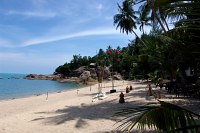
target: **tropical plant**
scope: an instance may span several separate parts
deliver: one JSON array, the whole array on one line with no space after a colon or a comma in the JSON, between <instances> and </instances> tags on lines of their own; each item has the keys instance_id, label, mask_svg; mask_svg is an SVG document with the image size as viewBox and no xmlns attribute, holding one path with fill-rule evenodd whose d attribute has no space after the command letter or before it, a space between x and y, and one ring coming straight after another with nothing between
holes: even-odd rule
<instances>
[{"instance_id":1,"label":"tropical plant","mask_svg":"<svg viewBox=\"0 0 200 133\"><path fill-rule=\"evenodd\" d=\"M199 133L200 129L198 129L200 126L196 123L195 119L196 117L200 117L200 115L197 114L188 110L173 104L162 101L157 101L160 103L152 103L145 106L140 106L132 108L131 107L123 108L119 111L115 113L115 116L123 118L118 121L123 123L117 128L123 131L128 131L128 132L132 131L134 127L136 127L140 130L152 129L153 130L161 132L174 133L179 133L177 132L181 131L184 133L189 133L187 132L195 133Z\"/></svg>"},{"instance_id":2,"label":"tropical plant","mask_svg":"<svg viewBox=\"0 0 200 133\"><path fill-rule=\"evenodd\" d=\"M134 30L135 29L138 27L136 26L138 17L136 16L137 12L133 10L133 8L132 7L136 4L131 0L124 0L122 4L122 5L121 7L118 3L118 9L119 13L114 16L114 25L118 25L116 27L117 29L120 28L120 32L124 33L125 32L126 34L130 33L134 33L137 38L139 38L139 39L142 43L142 44L146 46L146 45L139 37Z\"/></svg>"},{"instance_id":3,"label":"tropical plant","mask_svg":"<svg viewBox=\"0 0 200 133\"><path fill-rule=\"evenodd\" d=\"M124 33L125 32L126 34L134 32L133 33L138 37L136 33L135 33L133 29L136 29L136 22L137 16L135 14L137 13L133 10L132 6L134 5L133 1L128 0L124 0L122 4L122 5L121 7L118 3L118 8L119 14L116 14L114 17L114 24L118 25L116 27L116 28L120 28L120 32Z\"/></svg>"},{"instance_id":4,"label":"tropical plant","mask_svg":"<svg viewBox=\"0 0 200 133\"><path fill-rule=\"evenodd\" d=\"M161 54L160 59L165 59L162 66L167 66L163 69L172 69L169 71L176 71L177 67L184 63L188 63L188 67L196 68L200 60L199 33L200 29L199 24L200 26L200 19L199 21L200 13L199 15L200 9L200 0L187 0L189 1L181 0L124 0L121 7L118 3L119 14L115 15L114 19L114 23L117 24L117 28L121 28L119 29L123 32L130 33L135 33L131 31L137 28L136 21L140 26L140 30L142 30L144 35L144 30L143 30L145 23L149 24L153 24L153 28L154 26L159 25L164 33L162 31L159 36L164 36L161 38L170 38L174 41L170 45L169 43L167 50L160 49L160 53L162 52L166 54ZM147 47L150 47L152 40L149 41L149 39L145 40L142 36L140 39L137 35L137 39L142 40L141 43L147 45L146 49L150 49L145 53L149 55L153 50L148 48ZM168 25L169 25L170 21L175 26L170 30ZM165 45L165 42L161 41L160 40L159 45ZM140 6L138 11L135 10ZM176 70L172 70L173 67ZM140 12L139 14L136 12ZM146 48L141 48L144 49Z\"/></svg>"},{"instance_id":5,"label":"tropical plant","mask_svg":"<svg viewBox=\"0 0 200 133\"><path fill-rule=\"evenodd\" d=\"M162 22L161 18L164 19L164 17L159 17L161 16L165 16L162 13L164 12L160 12L159 4L158 6L157 4L157 0L136 0L137 2L141 4L140 8L139 8L142 18L148 18L149 14L152 21L155 24L153 25L157 25L159 22L159 24L162 28L165 33L167 32L167 31L163 23Z\"/></svg>"},{"instance_id":6,"label":"tropical plant","mask_svg":"<svg viewBox=\"0 0 200 133\"><path fill-rule=\"evenodd\" d=\"M141 12L139 16L137 24L141 25L139 27L140 31L142 31L144 35L145 32L144 29L144 26L152 26L152 24L150 22L151 18L149 16L148 18L146 12L141 13L143 12Z\"/></svg>"}]
</instances>

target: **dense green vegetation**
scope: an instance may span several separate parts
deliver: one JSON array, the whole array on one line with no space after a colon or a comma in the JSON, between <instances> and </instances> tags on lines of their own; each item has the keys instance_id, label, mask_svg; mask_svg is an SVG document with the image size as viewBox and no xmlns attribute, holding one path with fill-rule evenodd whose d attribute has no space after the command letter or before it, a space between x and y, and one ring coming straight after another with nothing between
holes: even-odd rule
<instances>
[{"instance_id":1,"label":"dense green vegetation","mask_svg":"<svg viewBox=\"0 0 200 133\"><path fill-rule=\"evenodd\" d=\"M83 56L83 57L79 55L73 55L73 59L69 62L71 63L65 63L65 64L60 66L56 68L55 72L57 72L66 76L71 76L70 73L72 71L82 66L88 66L91 64L89 63L95 62L96 58L95 60L95 57L89 57L91 56L86 57L88 56Z\"/></svg>"},{"instance_id":2,"label":"dense green vegetation","mask_svg":"<svg viewBox=\"0 0 200 133\"><path fill-rule=\"evenodd\" d=\"M171 1L167 0L159 1L161 0L124 0L122 4L118 4L119 13L114 16L114 23L118 29L119 28L121 32L128 34L133 33L137 38L131 41L130 42L127 47L122 48L118 47L117 49L121 53L117 56L118 60L114 60L110 63L109 55L104 50L100 49L98 54L93 57L83 57L79 55L74 55L70 63L66 63L60 66L56 70L56 72L61 73L65 75L70 76L70 71L74 70L81 66L89 66L90 63L95 63L99 66L108 66L113 64L113 70L118 72L122 74L126 79L143 78L143 79L150 78L163 78L167 76L171 77L176 78L177 74L180 73L185 76L184 71L190 67L195 75L195 77L199 77L200 69L199 70L200 62L199 64L200 59L199 34L200 24L199 15L200 17L199 4L198 0L185 1L181 0L175 0ZM137 27L140 29L142 34L140 38L134 31ZM145 26L149 26L153 29L149 33L145 33ZM173 24L173 28L169 29L169 24ZM137 5L141 6L135 11ZM112 49L109 45L108 50Z\"/></svg>"},{"instance_id":3,"label":"dense green vegetation","mask_svg":"<svg viewBox=\"0 0 200 133\"><path fill-rule=\"evenodd\" d=\"M154 79L167 76L174 78L178 78L178 76L184 77L186 82L189 80L186 75L185 70L190 67L193 71L193 82L199 78L200 54L199 38L200 28L200 0L124 0L121 5L118 4L119 13L114 16L114 22L121 32L128 34L131 33L137 34L133 31L137 28L137 23L143 33L141 38L137 38L134 42L133 49L131 50L135 63L130 72L133 76L140 75L142 77ZM180 133L178 132L187 133L189 132L194 133L199 133L199 126L194 119L200 116L199 115L175 105L160 101L157 106L152 106L135 107L133 108L129 107L122 110L116 114L123 117L122 124L118 127L126 132L126 131L130 132L137 124L137 129L144 130L148 127L159 132ZM153 29L150 33L144 35L144 25L148 25L151 24ZM174 27L170 29L168 23L172 23ZM138 10L135 10L137 6L140 6ZM140 14L136 15L137 11ZM191 78L188 83L191 82Z\"/></svg>"},{"instance_id":4,"label":"dense green vegetation","mask_svg":"<svg viewBox=\"0 0 200 133\"><path fill-rule=\"evenodd\" d=\"M132 33L136 37L134 40L130 41L127 47L114 49L109 46L106 51L100 49L98 54L93 57L83 57L75 55L71 62L58 67L55 71L68 76L71 71L83 65L87 66L92 62L99 66L103 67L112 65L113 70L121 73L125 78L130 79L140 78L145 79L149 78L155 80L159 78L166 78L166 76L173 78L176 78L181 75L183 77L188 81L185 71L186 69L191 68L195 82L200 76L200 45L199 41L200 29L200 0L128 0L124 0L118 4L118 13L114 17L114 23L117 29L120 29L120 32L128 34ZM198 132L196 124L193 117L194 113L176 106L159 101L161 106L147 107L143 107L139 110L141 108L123 110L120 113L121 116L126 116L127 122L121 125L125 130L131 131L135 124L139 124L139 127L143 130L146 124L150 128L154 128L161 132L173 132L181 131L184 133L191 132L195 133ZM138 27L141 31L142 35L138 36L135 31ZM151 30L148 34L145 31L146 26L150 26ZM169 24L173 25L170 28Z\"/></svg>"},{"instance_id":5,"label":"dense green vegetation","mask_svg":"<svg viewBox=\"0 0 200 133\"><path fill-rule=\"evenodd\" d=\"M196 125L195 117L200 117L200 115L197 114L188 110L173 104L162 101L158 101L158 103L149 103L149 104L145 106L129 107L125 107L123 108L114 115L119 116L124 116L125 118L118 122L123 122L118 128L124 132L131 131L134 126L141 130L152 129L157 131L161 133L199 133L199 129L200 125Z\"/></svg>"}]
</instances>

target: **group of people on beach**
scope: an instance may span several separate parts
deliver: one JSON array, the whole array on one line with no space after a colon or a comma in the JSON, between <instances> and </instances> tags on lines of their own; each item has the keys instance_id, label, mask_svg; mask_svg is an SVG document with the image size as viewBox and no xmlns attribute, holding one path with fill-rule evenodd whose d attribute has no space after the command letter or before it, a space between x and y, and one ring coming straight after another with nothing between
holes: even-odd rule
<instances>
[{"instance_id":1,"label":"group of people on beach","mask_svg":"<svg viewBox=\"0 0 200 133\"><path fill-rule=\"evenodd\" d=\"M125 101L123 92L121 92L119 96L120 97L119 102L120 103L124 103ZM129 93L132 89L133 91L133 88L131 84L129 88L129 86L126 87L126 93Z\"/></svg>"},{"instance_id":2,"label":"group of people on beach","mask_svg":"<svg viewBox=\"0 0 200 133\"><path fill-rule=\"evenodd\" d=\"M126 93L129 93L132 89L133 91L132 85L129 86L131 87L127 86L126 89Z\"/></svg>"}]
</instances>

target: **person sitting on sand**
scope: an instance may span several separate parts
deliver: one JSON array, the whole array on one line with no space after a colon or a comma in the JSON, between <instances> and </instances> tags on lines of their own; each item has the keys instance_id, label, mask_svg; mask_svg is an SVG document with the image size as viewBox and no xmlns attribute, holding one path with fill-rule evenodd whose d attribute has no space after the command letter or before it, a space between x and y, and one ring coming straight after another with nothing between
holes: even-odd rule
<instances>
[{"instance_id":1,"label":"person sitting on sand","mask_svg":"<svg viewBox=\"0 0 200 133\"><path fill-rule=\"evenodd\" d=\"M119 102L120 103L124 103L125 102L124 98L124 94L121 92L119 96L120 97Z\"/></svg>"},{"instance_id":2,"label":"person sitting on sand","mask_svg":"<svg viewBox=\"0 0 200 133\"><path fill-rule=\"evenodd\" d=\"M130 90L133 90L132 85L130 85Z\"/></svg>"},{"instance_id":3,"label":"person sitting on sand","mask_svg":"<svg viewBox=\"0 0 200 133\"><path fill-rule=\"evenodd\" d=\"M152 88L150 82L147 86L148 90L147 94L148 96L152 96L153 95L152 92Z\"/></svg>"},{"instance_id":4,"label":"person sitting on sand","mask_svg":"<svg viewBox=\"0 0 200 133\"><path fill-rule=\"evenodd\" d=\"M126 93L129 93L130 91L128 85L126 88Z\"/></svg>"}]
</instances>

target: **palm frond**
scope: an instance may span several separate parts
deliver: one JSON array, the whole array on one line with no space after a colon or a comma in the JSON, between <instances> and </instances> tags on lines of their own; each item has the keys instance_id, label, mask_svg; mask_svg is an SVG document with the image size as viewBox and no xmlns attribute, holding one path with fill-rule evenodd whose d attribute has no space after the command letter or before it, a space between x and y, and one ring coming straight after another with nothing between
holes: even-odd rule
<instances>
[{"instance_id":1,"label":"palm frond","mask_svg":"<svg viewBox=\"0 0 200 133\"><path fill-rule=\"evenodd\" d=\"M132 108L124 108L119 111L115 114L115 116L122 117L124 118L117 122L124 122L117 128L122 130L123 131L130 131L135 127L140 130L153 129L157 131L165 131L169 132L182 130L180 131L190 131L196 133L198 125L197 126L194 119L195 115L196 117L200 117L200 115L197 114L188 110L172 104L171 103L167 103L163 101L159 101L159 104L155 105L156 104L149 106L150 105L145 106L141 106Z\"/></svg>"}]
</instances>

